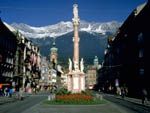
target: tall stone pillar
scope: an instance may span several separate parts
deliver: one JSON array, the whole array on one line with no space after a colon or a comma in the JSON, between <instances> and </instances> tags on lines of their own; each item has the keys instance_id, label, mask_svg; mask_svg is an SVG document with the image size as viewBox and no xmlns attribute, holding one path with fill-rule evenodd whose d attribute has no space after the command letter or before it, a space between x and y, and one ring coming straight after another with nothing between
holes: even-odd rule
<instances>
[{"instance_id":1,"label":"tall stone pillar","mask_svg":"<svg viewBox=\"0 0 150 113\"><path fill-rule=\"evenodd\" d=\"M72 19L73 26L74 28L74 39L73 37L74 45L74 67L76 71L79 70L79 38L78 31L78 27L80 23L80 20L78 16L78 6L79 5L75 4L73 6L73 11L74 17Z\"/></svg>"},{"instance_id":2,"label":"tall stone pillar","mask_svg":"<svg viewBox=\"0 0 150 113\"><path fill-rule=\"evenodd\" d=\"M79 65L79 43L78 30L78 26L76 25L74 25L74 61L78 62Z\"/></svg>"}]
</instances>

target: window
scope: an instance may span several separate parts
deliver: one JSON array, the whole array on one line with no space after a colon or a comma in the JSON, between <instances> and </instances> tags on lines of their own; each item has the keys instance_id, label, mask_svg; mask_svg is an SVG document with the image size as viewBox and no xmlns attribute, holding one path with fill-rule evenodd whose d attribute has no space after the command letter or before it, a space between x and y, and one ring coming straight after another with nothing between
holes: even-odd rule
<instances>
[{"instance_id":1,"label":"window","mask_svg":"<svg viewBox=\"0 0 150 113\"><path fill-rule=\"evenodd\" d=\"M144 69L142 67L139 71L140 75L144 75Z\"/></svg>"},{"instance_id":2,"label":"window","mask_svg":"<svg viewBox=\"0 0 150 113\"><path fill-rule=\"evenodd\" d=\"M139 50L139 58L142 58L144 55L144 49L143 48Z\"/></svg>"},{"instance_id":3,"label":"window","mask_svg":"<svg viewBox=\"0 0 150 113\"><path fill-rule=\"evenodd\" d=\"M118 55L120 53L120 49L118 47L116 51L117 53Z\"/></svg>"},{"instance_id":4,"label":"window","mask_svg":"<svg viewBox=\"0 0 150 113\"><path fill-rule=\"evenodd\" d=\"M140 33L137 38L137 39L139 46L143 41L143 35L144 34Z\"/></svg>"}]
</instances>

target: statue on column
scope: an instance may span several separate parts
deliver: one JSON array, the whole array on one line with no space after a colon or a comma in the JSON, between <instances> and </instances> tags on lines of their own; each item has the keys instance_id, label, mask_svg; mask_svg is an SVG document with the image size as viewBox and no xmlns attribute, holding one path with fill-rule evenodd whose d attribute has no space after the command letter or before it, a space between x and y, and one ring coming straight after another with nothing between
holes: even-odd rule
<instances>
[{"instance_id":1,"label":"statue on column","mask_svg":"<svg viewBox=\"0 0 150 113\"><path fill-rule=\"evenodd\" d=\"M72 69L72 62L70 58L69 59L69 70L71 73Z\"/></svg>"},{"instance_id":2,"label":"statue on column","mask_svg":"<svg viewBox=\"0 0 150 113\"><path fill-rule=\"evenodd\" d=\"M74 61L74 70L77 71L79 70L78 62L76 61Z\"/></svg>"},{"instance_id":3,"label":"statue on column","mask_svg":"<svg viewBox=\"0 0 150 113\"><path fill-rule=\"evenodd\" d=\"M78 18L78 6L79 5L75 4L72 6L74 7L73 10L74 18Z\"/></svg>"},{"instance_id":4,"label":"statue on column","mask_svg":"<svg viewBox=\"0 0 150 113\"><path fill-rule=\"evenodd\" d=\"M72 19L73 25L79 25L80 21L78 14L78 6L79 5L75 4L73 6L73 13L74 17Z\"/></svg>"},{"instance_id":5,"label":"statue on column","mask_svg":"<svg viewBox=\"0 0 150 113\"><path fill-rule=\"evenodd\" d=\"M80 62L80 71L83 72L84 68L84 64L83 57Z\"/></svg>"}]
</instances>

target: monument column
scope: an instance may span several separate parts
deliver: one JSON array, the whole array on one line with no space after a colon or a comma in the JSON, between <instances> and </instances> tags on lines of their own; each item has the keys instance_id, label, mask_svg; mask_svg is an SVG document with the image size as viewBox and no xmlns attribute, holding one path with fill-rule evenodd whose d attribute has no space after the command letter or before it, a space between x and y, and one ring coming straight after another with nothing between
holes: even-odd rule
<instances>
[{"instance_id":1,"label":"monument column","mask_svg":"<svg viewBox=\"0 0 150 113\"><path fill-rule=\"evenodd\" d=\"M68 81L69 79L68 86L68 90L71 91L73 92L71 93L79 93L83 90L85 90L85 73L83 71L84 69L83 58L81 59L80 64L80 70L79 67L79 37L78 30L80 22L80 20L78 16L78 6L79 5L75 4L73 6L73 10L74 18L73 16L72 21L74 29L74 35L73 39L74 43L74 55L73 59L74 69L72 69L72 62L70 58L69 59L69 66Z\"/></svg>"},{"instance_id":2,"label":"monument column","mask_svg":"<svg viewBox=\"0 0 150 113\"><path fill-rule=\"evenodd\" d=\"M80 23L80 20L78 16L78 6L79 5L75 4L73 6L73 10L74 18L73 16L72 21L74 28L74 39L73 37L74 45L74 64L75 66L74 65L75 70L78 70L79 68L79 40L78 31L78 27Z\"/></svg>"},{"instance_id":3,"label":"monument column","mask_svg":"<svg viewBox=\"0 0 150 113\"><path fill-rule=\"evenodd\" d=\"M77 63L78 62L79 65L79 44L78 31L78 26L76 25L74 25L74 59Z\"/></svg>"}]
</instances>

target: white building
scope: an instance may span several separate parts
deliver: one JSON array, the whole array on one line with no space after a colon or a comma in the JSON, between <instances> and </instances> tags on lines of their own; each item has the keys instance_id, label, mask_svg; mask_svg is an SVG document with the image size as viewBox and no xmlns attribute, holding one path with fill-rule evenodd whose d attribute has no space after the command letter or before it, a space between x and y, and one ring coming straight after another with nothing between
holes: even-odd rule
<instances>
[{"instance_id":1,"label":"white building","mask_svg":"<svg viewBox=\"0 0 150 113\"><path fill-rule=\"evenodd\" d=\"M46 61L46 57L42 57L41 60L41 74L40 85L43 90L44 87L48 87L51 83L51 78L50 71L47 60Z\"/></svg>"}]
</instances>

